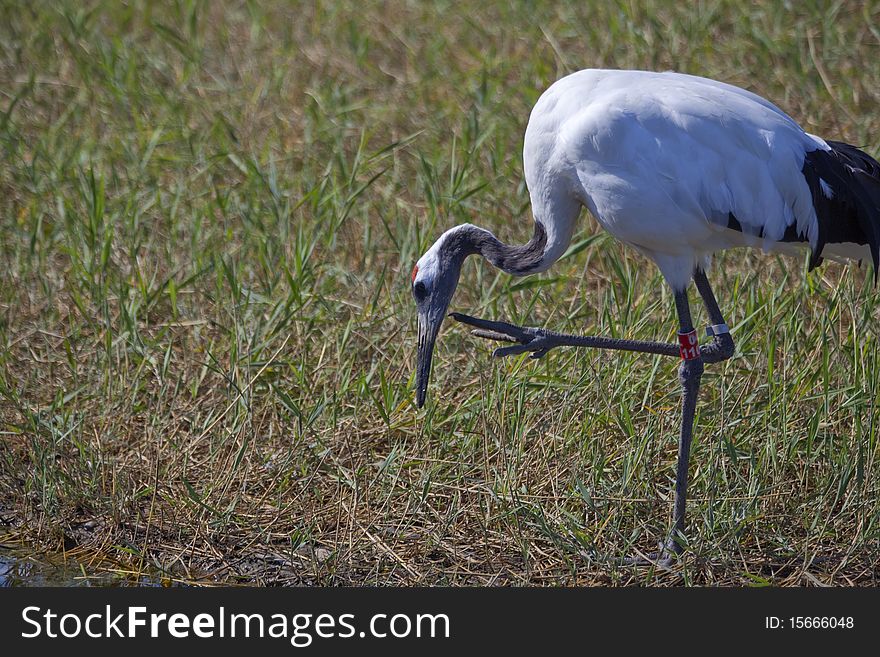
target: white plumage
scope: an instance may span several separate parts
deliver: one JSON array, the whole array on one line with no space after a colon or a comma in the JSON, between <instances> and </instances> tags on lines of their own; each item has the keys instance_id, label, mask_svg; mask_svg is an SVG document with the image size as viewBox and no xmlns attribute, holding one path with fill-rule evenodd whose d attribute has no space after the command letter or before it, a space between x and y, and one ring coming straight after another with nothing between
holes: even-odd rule
<instances>
[{"instance_id":1,"label":"white plumage","mask_svg":"<svg viewBox=\"0 0 880 657\"><path fill-rule=\"evenodd\" d=\"M567 248L581 205L588 207L604 229L655 261L673 289L683 289L691 279L692 271L716 250L742 246L789 250L791 243L780 243L786 229L794 223L798 235L815 248L818 237L818 224L810 190L802 172L806 152L830 149L825 141L804 131L789 115L759 96L734 86L694 76L668 72L584 70L562 78L545 91L533 109L525 135L524 166L535 217L548 231L548 248L539 270L548 267ZM864 258L868 251L841 249L840 255ZM741 232L727 228L730 213L742 224Z\"/></svg>"}]
</instances>

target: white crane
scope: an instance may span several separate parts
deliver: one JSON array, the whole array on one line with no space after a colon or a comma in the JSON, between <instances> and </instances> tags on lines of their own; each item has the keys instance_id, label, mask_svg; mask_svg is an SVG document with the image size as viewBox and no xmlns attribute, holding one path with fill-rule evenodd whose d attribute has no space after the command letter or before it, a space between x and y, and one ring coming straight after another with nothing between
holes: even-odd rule
<instances>
[{"instance_id":1,"label":"white crane","mask_svg":"<svg viewBox=\"0 0 880 657\"><path fill-rule=\"evenodd\" d=\"M434 343L467 256L478 253L506 273L522 276L546 270L566 251L582 207L587 207L604 229L655 262L673 291L679 324L678 344L568 335L452 313L454 319L476 327L475 334L485 338L520 343L495 350L495 357L529 352L536 359L558 346L607 348L681 357L679 376L683 393L672 533L646 561L667 563L682 552L689 456L696 402L704 365L731 358L735 346L705 274L712 253L742 245L787 252L804 245L812 250L811 269L825 257L840 260L872 260L876 278L880 245L880 164L856 147L807 134L794 120L770 102L742 88L704 78L670 72L583 70L558 80L543 93L531 113L524 140L524 171L535 222L533 237L525 246L504 245L489 231L467 223L446 231L418 261L412 272L412 290L418 309L417 405L425 403ZM706 330L710 340L701 347L693 327L686 289L693 279L712 323Z\"/></svg>"}]
</instances>

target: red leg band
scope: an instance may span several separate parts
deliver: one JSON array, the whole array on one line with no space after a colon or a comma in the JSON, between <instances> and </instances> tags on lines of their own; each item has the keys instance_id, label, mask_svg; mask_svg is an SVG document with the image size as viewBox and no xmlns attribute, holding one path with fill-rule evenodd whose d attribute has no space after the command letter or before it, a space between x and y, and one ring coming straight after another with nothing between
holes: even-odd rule
<instances>
[{"instance_id":1,"label":"red leg band","mask_svg":"<svg viewBox=\"0 0 880 657\"><path fill-rule=\"evenodd\" d=\"M694 360L700 357L700 350L696 330L685 333L679 332L678 337L680 348L680 355L683 360Z\"/></svg>"}]
</instances>

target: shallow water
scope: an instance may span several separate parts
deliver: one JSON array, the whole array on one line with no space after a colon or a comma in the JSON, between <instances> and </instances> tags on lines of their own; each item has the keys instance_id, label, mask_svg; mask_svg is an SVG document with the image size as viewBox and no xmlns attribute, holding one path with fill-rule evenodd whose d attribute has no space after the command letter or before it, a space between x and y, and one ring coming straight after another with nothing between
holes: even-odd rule
<instances>
[{"instance_id":1,"label":"shallow water","mask_svg":"<svg viewBox=\"0 0 880 657\"><path fill-rule=\"evenodd\" d=\"M158 586L160 582L144 579L136 583L126 578L112 574L94 574L83 564L69 557L57 557L35 556L23 550L0 547L0 587L30 587L53 586L71 587L90 586Z\"/></svg>"}]
</instances>

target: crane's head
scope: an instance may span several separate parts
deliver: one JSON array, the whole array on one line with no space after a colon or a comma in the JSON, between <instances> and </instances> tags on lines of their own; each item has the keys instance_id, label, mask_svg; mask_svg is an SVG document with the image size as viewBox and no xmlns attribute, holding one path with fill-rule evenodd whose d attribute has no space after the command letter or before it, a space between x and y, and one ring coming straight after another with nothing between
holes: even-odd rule
<instances>
[{"instance_id":1,"label":"crane's head","mask_svg":"<svg viewBox=\"0 0 880 657\"><path fill-rule=\"evenodd\" d=\"M425 402L431 367L433 350L437 335L458 282L463 261L469 255L476 252L473 240L469 230L473 226L463 225L452 229L443 234L425 254L419 259L412 272L412 293L416 303L418 315L418 352L417 357L416 400L419 407L423 406Z\"/></svg>"}]
</instances>

